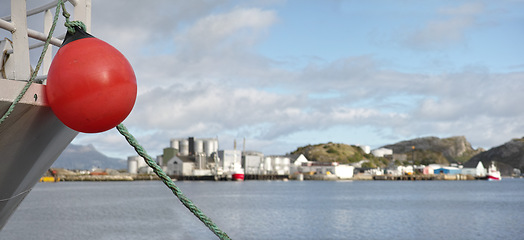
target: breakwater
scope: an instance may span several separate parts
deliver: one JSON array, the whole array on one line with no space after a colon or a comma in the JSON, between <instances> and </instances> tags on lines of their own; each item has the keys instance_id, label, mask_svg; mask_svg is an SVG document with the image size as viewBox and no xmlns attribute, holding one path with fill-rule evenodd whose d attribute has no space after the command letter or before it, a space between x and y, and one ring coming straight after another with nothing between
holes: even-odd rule
<instances>
[{"instance_id":1,"label":"breakwater","mask_svg":"<svg viewBox=\"0 0 524 240\"><path fill-rule=\"evenodd\" d=\"M143 175L125 174L121 174L119 175L68 175L60 176L60 181L125 181L146 180L160 180L159 176L153 175Z\"/></svg>"},{"instance_id":2,"label":"breakwater","mask_svg":"<svg viewBox=\"0 0 524 240\"><path fill-rule=\"evenodd\" d=\"M377 175L372 177L373 180L383 180L400 181L404 180L405 181L413 181L438 180L476 180L476 178L470 175L456 174L458 175L447 175L443 174L435 175L425 174L427 175Z\"/></svg>"}]
</instances>

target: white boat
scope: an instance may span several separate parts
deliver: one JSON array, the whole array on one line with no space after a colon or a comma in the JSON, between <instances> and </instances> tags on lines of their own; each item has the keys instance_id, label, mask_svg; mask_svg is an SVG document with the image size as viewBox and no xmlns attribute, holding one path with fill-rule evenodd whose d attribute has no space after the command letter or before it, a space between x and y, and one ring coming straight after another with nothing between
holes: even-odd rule
<instances>
[{"instance_id":1,"label":"white boat","mask_svg":"<svg viewBox=\"0 0 524 240\"><path fill-rule=\"evenodd\" d=\"M52 37L51 43L44 60L36 82L32 84L8 117L0 125L0 231L18 206L62 152L79 133L67 127L55 116L48 104L45 92L45 80L52 58L51 51L51 44L59 47L63 41L58 38ZM0 18L0 28L12 33L12 39L5 39L0 42L0 117L3 117L29 80L33 68L30 63L29 49L40 47L44 44L37 44L30 47L28 37L45 42L47 38L47 33L53 21L53 15L52 11L56 8L58 1L54 1L38 8L27 10L25 0L11 0L11 15ZM74 7L74 13L75 19L85 22L88 32L90 28L90 0L76 0L71 2ZM34 18L43 16L44 30L41 32L27 28L27 17L35 14Z\"/></svg>"},{"instance_id":2,"label":"white boat","mask_svg":"<svg viewBox=\"0 0 524 240\"><path fill-rule=\"evenodd\" d=\"M501 179L501 174L499 170L496 167L493 161L492 160L490 167L488 169L487 177L488 181L500 181Z\"/></svg>"}]
</instances>

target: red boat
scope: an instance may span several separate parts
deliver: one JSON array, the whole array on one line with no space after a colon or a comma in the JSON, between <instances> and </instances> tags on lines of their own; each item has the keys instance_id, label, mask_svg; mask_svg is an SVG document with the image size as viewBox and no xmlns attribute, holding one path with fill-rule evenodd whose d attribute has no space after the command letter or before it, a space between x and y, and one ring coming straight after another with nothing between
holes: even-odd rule
<instances>
[{"instance_id":1,"label":"red boat","mask_svg":"<svg viewBox=\"0 0 524 240\"><path fill-rule=\"evenodd\" d=\"M244 173L243 169L238 169L240 170L236 170L232 175L232 180L235 181L244 181Z\"/></svg>"}]
</instances>

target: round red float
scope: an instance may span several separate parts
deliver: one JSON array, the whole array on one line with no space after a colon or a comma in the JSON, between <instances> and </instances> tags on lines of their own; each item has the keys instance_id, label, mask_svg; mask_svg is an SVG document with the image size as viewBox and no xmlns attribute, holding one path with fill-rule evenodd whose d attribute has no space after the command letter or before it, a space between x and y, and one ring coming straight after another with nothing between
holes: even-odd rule
<instances>
[{"instance_id":1,"label":"round red float","mask_svg":"<svg viewBox=\"0 0 524 240\"><path fill-rule=\"evenodd\" d=\"M48 73L46 91L48 101L51 108L60 121L73 130L86 133L94 133L106 131L120 124L130 113L136 100L137 88L136 78L133 69L125 57L116 49L107 43L92 36L77 28L75 34L66 36L64 43L54 57Z\"/></svg>"}]
</instances>

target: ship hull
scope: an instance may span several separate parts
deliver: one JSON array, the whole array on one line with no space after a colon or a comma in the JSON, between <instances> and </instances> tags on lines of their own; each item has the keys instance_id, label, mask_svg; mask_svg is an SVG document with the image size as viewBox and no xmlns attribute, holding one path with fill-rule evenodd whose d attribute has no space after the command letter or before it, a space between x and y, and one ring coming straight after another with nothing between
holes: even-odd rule
<instances>
[{"instance_id":1,"label":"ship hull","mask_svg":"<svg viewBox=\"0 0 524 240\"><path fill-rule=\"evenodd\" d=\"M244 181L244 173L236 173L232 174L232 180L235 181Z\"/></svg>"},{"instance_id":2,"label":"ship hull","mask_svg":"<svg viewBox=\"0 0 524 240\"><path fill-rule=\"evenodd\" d=\"M489 176L488 174L488 178L487 176L488 181L500 181L501 179L500 174L496 175L498 174L490 174Z\"/></svg>"},{"instance_id":3,"label":"ship hull","mask_svg":"<svg viewBox=\"0 0 524 240\"><path fill-rule=\"evenodd\" d=\"M61 123L48 106L45 96L45 86L40 84L32 84L29 89L10 115L0 126L0 174L0 229L4 226L9 218L18 206L62 152L76 136L78 132L70 129ZM27 82L0 79L0 113L5 113L13 101Z\"/></svg>"}]
</instances>

